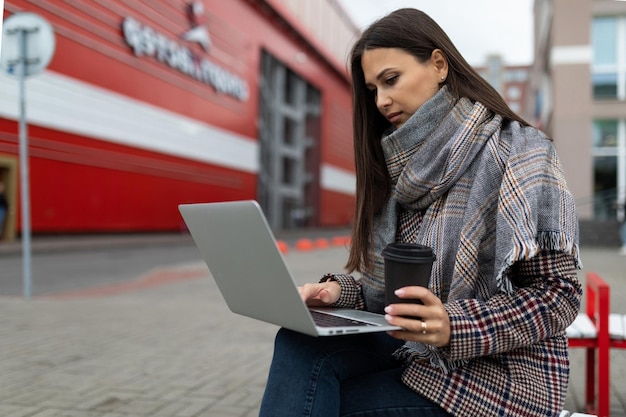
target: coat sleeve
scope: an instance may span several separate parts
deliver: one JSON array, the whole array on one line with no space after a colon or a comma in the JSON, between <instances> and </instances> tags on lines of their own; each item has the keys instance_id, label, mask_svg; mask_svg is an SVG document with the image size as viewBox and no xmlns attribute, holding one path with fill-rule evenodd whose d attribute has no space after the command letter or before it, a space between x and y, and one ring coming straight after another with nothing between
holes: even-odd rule
<instances>
[{"instance_id":1,"label":"coat sleeve","mask_svg":"<svg viewBox=\"0 0 626 417\"><path fill-rule=\"evenodd\" d=\"M500 293L485 301L474 299L453 300L445 305L451 323L451 338L449 346L442 349L443 356L450 360L465 360L488 355L505 352L524 346L528 346L561 333L572 323L579 311L582 288L577 278L576 262L573 256L556 251L543 251L529 260L521 261L514 264L509 271L509 276L515 287L514 293L508 294Z\"/></svg>"},{"instance_id":2,"label":"coat sleeve","mask_svg":"<svg viewBox=\"0 0 626 417\"><path fill-rule=\"evenodd\" d=\"M341 292L339 300L331 306L333 307L357 309L362 310L365 308L364 297L363 298L361 283L350 275L344 274L325 274L319 282L322 282L330 280L338 282L341 288Z\"/></svg>"}]
</instances>

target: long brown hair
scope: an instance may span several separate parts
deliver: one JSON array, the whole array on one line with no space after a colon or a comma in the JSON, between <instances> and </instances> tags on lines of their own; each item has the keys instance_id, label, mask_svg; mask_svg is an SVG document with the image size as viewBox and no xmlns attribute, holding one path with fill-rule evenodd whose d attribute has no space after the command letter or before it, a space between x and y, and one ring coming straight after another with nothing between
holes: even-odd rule
<instances>
[{"instance_id":1,"label":"long brown hair","mask_svg":"<svg viewBox=\"0 0 626 417\"><path fill-rule=\"evenodd\" d=\"M352 79L353 113L353 130L356 176L356 207L350 254L346 267L350 272L369 266L368 248L371 244L374 216L381 211L391 192L391 185L382 148L380 143L383 132L390 127L389 121L380 114L372 95L366 87L361 61L364 51L377 48L399 48L412 55L421 63L427 62L435 49L441 50L448 62L448 72L445 83L454 98L466 97L475 102L480 102L491 111L504 117L505 122L515 120L526 126L529 124L512 111L497 91L472 68L458 51L447 35L435 21L422 11L410 8L403 8L395 11L375 22L364 32L351 51L350 64Z\"/></svg>"}]
</instances>

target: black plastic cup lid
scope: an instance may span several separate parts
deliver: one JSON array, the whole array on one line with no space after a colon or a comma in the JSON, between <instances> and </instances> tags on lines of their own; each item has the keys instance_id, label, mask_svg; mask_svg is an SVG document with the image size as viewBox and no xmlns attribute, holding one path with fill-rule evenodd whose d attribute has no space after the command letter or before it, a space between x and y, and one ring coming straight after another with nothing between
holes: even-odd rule
<instances>
[{"instance_id":1,"label":"black plastic cup lid","mask_svg":"<svg viewBox=\"0 0 626 417\"><path fill-rule=\"evenodd\" d=\"M435 260L435 256L431 247L423 245L411 243L398 243L390 243L382 252L383 257L387 259L403 262L416 263L421 263Z\"/></svg>"}]
</instances>

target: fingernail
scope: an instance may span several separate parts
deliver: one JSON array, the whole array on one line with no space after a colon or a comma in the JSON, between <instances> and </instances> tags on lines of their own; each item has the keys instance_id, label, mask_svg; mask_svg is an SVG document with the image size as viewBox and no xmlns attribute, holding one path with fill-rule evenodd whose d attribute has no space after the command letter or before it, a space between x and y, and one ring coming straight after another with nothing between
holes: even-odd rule
<instances>
[{"instance_id":1,"label":"fingernail","mask_svg":"<svg viewBox=\"0 0 626 417\"><path fill-rule=\"evenodd\" d=\"M385 320L389 322L392 320L392 316L388 314L385 315Z\"/></svg>"},{"instance_id":2,"label":"fingernail","mask_svg":"<svg viewBox=\"0 0 626 417\"><path fill-rule=\"evenodd\" d=\"M390 306L386 306L384 309L384 310L386 313L390 313L392 312L392 308Z\"/></svg>"},{"instance_id":3,"label":"fingernail","mask_svg":"<svg viewBox=\"0 0 626 417\"><path fill-rule=\"evenodd\" d=\"M396 290L395 289L394 294L395 294L399 296L399 295L403 295L404 293L404 289L401 288Z\"/></svg>"}]
</instances>

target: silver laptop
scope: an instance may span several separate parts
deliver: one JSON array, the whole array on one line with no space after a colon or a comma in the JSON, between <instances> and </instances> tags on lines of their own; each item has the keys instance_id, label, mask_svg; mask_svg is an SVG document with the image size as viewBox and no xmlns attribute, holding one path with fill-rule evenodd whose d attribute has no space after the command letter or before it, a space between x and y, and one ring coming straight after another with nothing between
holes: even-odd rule
<instances>
[{"instance_id":1,"label":"silver laptop","mask_svg":"<svg viewBox=\"0 0 626 417\"><path fill-rule=\"evenodd\" d=\"M387 323L383 315L351 309L309 308L301 299L296 284L279 250L273 234L258 203L252 200L243 201L178 205L180 212L224 299L232 312L314 336L324 336L395 330L400 328ZM339 322L335 324L327 323L328 319Z\"/></svg>"}]
</instances>

